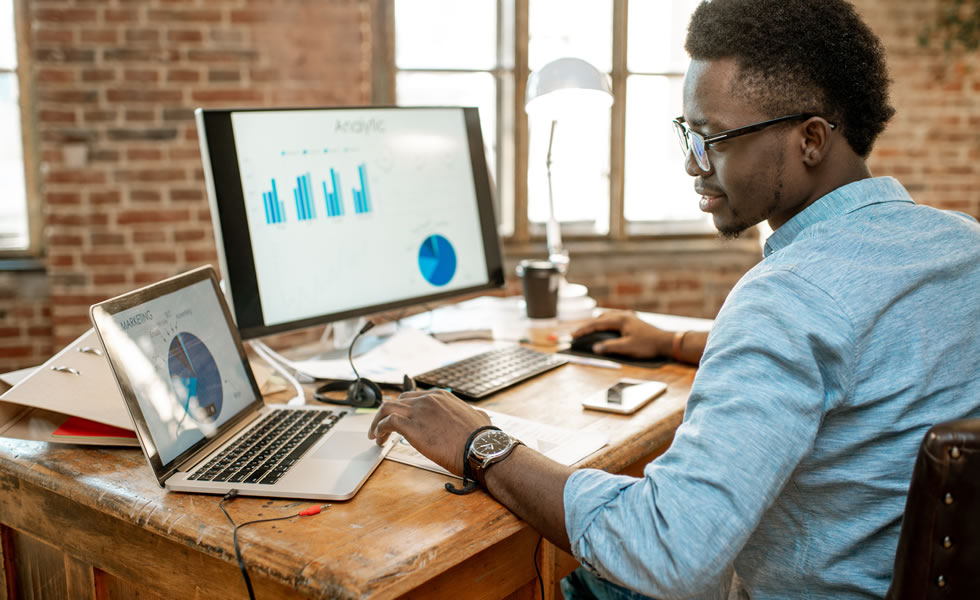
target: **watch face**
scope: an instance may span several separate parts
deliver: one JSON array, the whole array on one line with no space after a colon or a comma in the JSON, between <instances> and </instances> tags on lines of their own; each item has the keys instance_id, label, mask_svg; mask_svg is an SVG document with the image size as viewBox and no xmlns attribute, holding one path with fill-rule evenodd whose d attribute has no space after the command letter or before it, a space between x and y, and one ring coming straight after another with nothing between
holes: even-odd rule
<instances>
[{"instance_id":1,"label":"watch face","mask_svg":"<svg viewBox=\"0 0 980 600\"><path fill-rule=\"evenodd\" d=\"M507 450L512 445L512 440L510 436L504 432L499 430L487 430L479 434L474 440L471 447L472 452L481 459L489 458L499 454Z\"/></svg>"}]
</instances>

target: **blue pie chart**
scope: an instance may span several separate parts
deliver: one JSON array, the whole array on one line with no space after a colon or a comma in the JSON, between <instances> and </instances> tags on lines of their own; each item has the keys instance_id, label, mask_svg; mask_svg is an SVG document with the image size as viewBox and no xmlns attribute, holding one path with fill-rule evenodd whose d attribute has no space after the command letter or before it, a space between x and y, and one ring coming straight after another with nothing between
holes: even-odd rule
<instances>
[{"instance_id":1,"label":"blue pie chart","mask_svg":"<svg viewBox=\"0 0 980 600\"><path fill-rule=\"evenodd\" d=\"M195 335L185 332L175 334L169 346L168 367L173 387L179 404L190 418L199 423L213 423L218 417L222 408L223 386L216 362L206 345Z\"/></svg>"},{"instance_id":2,"label":"blue pie chart","mask_svg":"<svg viewBox=\"0 0 980 600\"><path fill-rule=\"evenodd\" d=\"M426 238L421 245L418 256L419 267L422 275L429 283L435 286L442 286L448 283L455 274L457 262L455 250L450 242L443 236L436 234Z\"/></svg>"}]
</instances>

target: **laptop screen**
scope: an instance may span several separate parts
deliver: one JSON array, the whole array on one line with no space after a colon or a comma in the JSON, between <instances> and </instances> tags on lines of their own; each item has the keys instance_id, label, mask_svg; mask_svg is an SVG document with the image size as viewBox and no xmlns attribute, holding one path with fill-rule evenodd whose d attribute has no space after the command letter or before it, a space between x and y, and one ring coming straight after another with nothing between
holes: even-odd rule
<instances>
[{"instance_id":1,"label":"laptop screen","mask_svg":"<svg viewBox=\"0 0 980 600\"><path fill-rule=\"evenodd\" d=\"M141 300L110 314L93 308L94 319L117 376L124 375L131 394L122 393L129 403L135 398L143 424L141 438L149 458L155 452L161 462L166 465L207 438L213 437L220 427L239 414L257 399L251 375L245 368L212 280L208 277L159 295L149 293ZM131 404L134 421L140 424Z\"/></svg>"}]
</instances>

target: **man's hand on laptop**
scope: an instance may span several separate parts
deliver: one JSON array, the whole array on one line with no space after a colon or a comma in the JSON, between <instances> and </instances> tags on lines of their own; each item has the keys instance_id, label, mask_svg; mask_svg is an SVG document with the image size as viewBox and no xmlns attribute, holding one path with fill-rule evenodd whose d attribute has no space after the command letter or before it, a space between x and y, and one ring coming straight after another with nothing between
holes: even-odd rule
<instances>
[{"instance_id":1,"label":"man's hand on laptop","mask_svg":"<svg viewBox=\"0 0 980 600\"><path fill-rule=\"evenodd\" d=\"M479 427L492 424L489 417L482 411L473 408L449 392L441 389L405 392L397 400L383 403L376 415L369 431L369 437L383 445L393 431L403 435L416 450L454 474L463 475L463 447L469 435Z\"/></svg>"}]
</instances>

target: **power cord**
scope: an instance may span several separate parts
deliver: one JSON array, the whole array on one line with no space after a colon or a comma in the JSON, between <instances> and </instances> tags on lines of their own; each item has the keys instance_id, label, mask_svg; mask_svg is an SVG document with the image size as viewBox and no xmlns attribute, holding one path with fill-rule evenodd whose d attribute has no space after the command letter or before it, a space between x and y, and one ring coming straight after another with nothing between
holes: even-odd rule
<instances>
[{"instance_id":1,"label":"power cord","mask_svg":"<svg viewBox=\"0 0 980 600\"><path fill-rule=\"evenodd\" d=\"M265 343L257 340L252 340L248 343L254 351L281 376L295 388L296 396L288 401L286 405L301 405L305 404L305 392L300 382L284 365L285 359L266 345Z\"/></svg>"},{"instance_id":2,"label":"power cord","mask_svg":"<svg viewBox=\"0 0 980 600\"><path fill-rule=\"evenodd\" d=\"M537 557L538 551L542 542L543 536L539 536L539 540L536 544L533 556L533 561L536 573L540 588L541 594L541 598L545 598L544 592L544 588L543 579L538 566Z\"/></svg>"},{"instance_id":3,"label":"power cord","mask_svg":"<svg viewBox=\"0 0 980 600\"><path fill-rule=\"evenodd\" d=\"M238 530L248 525L260 523L291 519L293 518L318 514L323 510L329 507L329 505L315 505L288 516L260 519L248 521L237 525L225 508L224 503L238 496L238 490L230 490L222 499L219 503L219 507L233 527L233 541L235 553L239 568L246 586L250 600L256 600L251 582L243 559L238 539Z\"/></svg>"}]
</instances>

